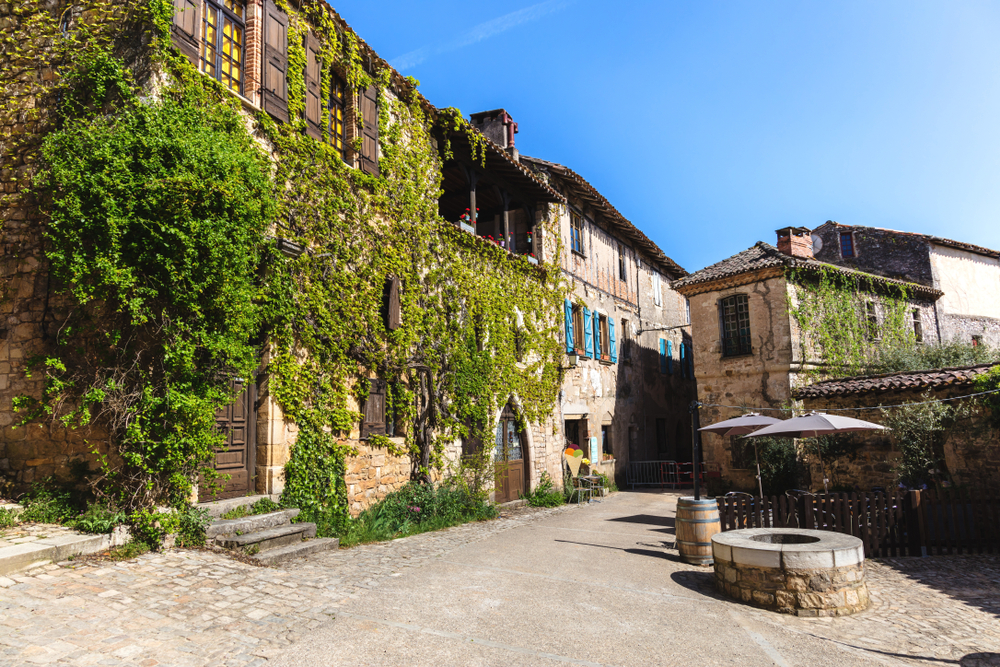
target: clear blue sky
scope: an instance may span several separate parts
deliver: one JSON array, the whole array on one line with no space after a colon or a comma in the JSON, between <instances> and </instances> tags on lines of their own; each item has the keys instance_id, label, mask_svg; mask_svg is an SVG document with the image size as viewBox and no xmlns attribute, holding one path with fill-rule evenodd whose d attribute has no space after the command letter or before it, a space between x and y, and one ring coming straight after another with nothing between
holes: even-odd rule
<instances>
[{"instance_id":1,"label":"clear blue sky","mask_svg":"<svg viewBox=\"0 0 1000 667\"><path fill-rule=\"evenodd\" d=\"M521 126L517 141L520 152L567 165L589 180L625 215L690 272L765 240L774 243L774 229L789 225L815 227L828 220L928 233L1000 249L1000 2L948 0L820 0L610 2L561 0L478 3L454 0L330 0L334 6L368 43L400 70L421 80L421 89L435 106L456 106L466 113L504 107Z\"/></svg>"}]
</instances>

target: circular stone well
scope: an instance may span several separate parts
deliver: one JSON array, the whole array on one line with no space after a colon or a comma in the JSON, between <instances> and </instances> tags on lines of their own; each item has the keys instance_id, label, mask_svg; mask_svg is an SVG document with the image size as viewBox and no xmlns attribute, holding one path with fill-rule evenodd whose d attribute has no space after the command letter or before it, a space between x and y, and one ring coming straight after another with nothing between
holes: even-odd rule
<instances>
[{"instance_id":1,"label":"circular stone well","mask_svg":"<svg viewBox=\"0 0 1000 667\"><path fill-rule=\"evenodd\" d=\"M801 616L838 616L852 614L867 608L869 597L864 575L864 554L861 539L835 532L781 528L725 531L711 537L717 588L729 597L758 607Z\"/></svg>"}]
</instances>

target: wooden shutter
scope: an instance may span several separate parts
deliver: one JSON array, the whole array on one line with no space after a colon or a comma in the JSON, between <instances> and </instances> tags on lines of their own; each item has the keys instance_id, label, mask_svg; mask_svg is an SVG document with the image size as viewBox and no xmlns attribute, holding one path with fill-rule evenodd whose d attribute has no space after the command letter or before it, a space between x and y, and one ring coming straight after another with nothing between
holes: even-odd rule
<instances>
[{"instance_id":1,"label":"wooden shutter","mask_svg":"<svg viewBox=\"0 0 1000 667\"><path fill-rule=\"evenodd\" d=\"M667 365L667 360L668 358L666 353L668 341L666 341L663 339L659 339L660 367L660 373L667 373L668 370Z\"/></svg>"},{"instance_id":2,"label":"wooden shutter","mask_svg":"<svg viewBox=\"0 0 1000 667\"><path fill-rule=\"evenodd\" d=\"M565 313L565 330L566 340L565 344L567 354L571 354L575 353L575 345L573 323L573 310L571 301L567 298L564 303Z\"/></svg>"},{"instance_id":3,"label":"wooden shutter","mask_svg":"<svg viewBox=\"0 0 1000 667\"><path fill-rule=\"evenodd\" d=\"M203 0L174 0L174 13L172 29L172 42L197 68L199 66L202 23L201 9Z\"/></svg>"},{"instance_id":4,"label":"wooden shutter","mask_svg":"<svg viewBox=\"0 0 1000 667\"><path fill-rule=\"evenodd\" d=\"M311 29L304 38L304 43L306 54L306 63L304 72L305 80L305 118L307 122L307 131L309 135L318 140L322 140L322 110L320 44Z\"/></svg>"},{"instance_id":5,"label":"wooden shutter","mask_svg":"<svg viewBox=\"0 0 1000 667\"><path fill-rule=\"evenodd\" d=\"M592 323L594 334L594 349L595 353L594 358L599 360L602 356L603 349L602 345L600 323L600 315L595 311L592 315Z\"/></svg>"},{"instance_id":6,"label":"wooden shutter","mask_svg":"<svg viewBox=\"0 0 1000 667\"><path fill-rule=\"evenodd\" d=\"M272 0L265 0L264 6L263 91L264 110L284 123L289 121L287 85L288 53L288 16L278 9Z\"/></svg>"},{"instance_id":7,"label":"wooden shutter","mask_svg":"<svg viewBox=\"0 0 1000 667\"><path fill-rule=\"evenodd\" d=\"M615 329L615 324L613 318L609 317L608 320L609 342L609 347L610 361L613 363L617 363L618 356L617 351L617 345Z\"/></svg>"},{"instance_id":8,"label":"wooden shutter","mask_svg":"<svg viewBox=\"0 0 1000 667\"><path fill-rule=\"evenodd\" d=\"M366 439L373 435L385 435L386 431L385 415L386 383L379 379L372 379L368 397L365 403L361 433L361 438Z\"/></svg>"},{"instance_id":9,"label":"wooden shutter","mask_svg":"<svg viewBox=\"0 0 1000 667\"><path fill-rule=\"evenodd\" d=\"M666 341L666 371L669 375L673 373L672 341Z\"/></svg>"},{"instance_id":10,"label":"wooden shutter","mask_svg":"<svg viewBox=\"0 0 1000 667\"><path fill-rule=\"evenodd\" d=\"M361 167L364 172L379 176L378 153L378 108L377 89L374 84L366 89L361 96L361 104L363 128L362 136Z\"/></svg>"},{"instance_id":11,"label":"wooden shutter","mask_svg":"<svg viewBox=\"0 0 1000 667\"><path fill-rule=\"evenodd\" d=\"M583 321L585 349L585 358L594 358L594 347L593 330L591 316L589 309L585 307L583 309Z\"/></svg>"},{"instance_id":12,"label":"wooden shutter","mask_svg":"<svg viewBox=\"0 0 1000 667\"><path fill-rule=\"evenodd\" d=\"M398 277L393 277L390 282L389 286L387 304L387 327L389 331L393 331L399 328L402 324L401 315L401 283Z\"/></svg>"}]
</instances>

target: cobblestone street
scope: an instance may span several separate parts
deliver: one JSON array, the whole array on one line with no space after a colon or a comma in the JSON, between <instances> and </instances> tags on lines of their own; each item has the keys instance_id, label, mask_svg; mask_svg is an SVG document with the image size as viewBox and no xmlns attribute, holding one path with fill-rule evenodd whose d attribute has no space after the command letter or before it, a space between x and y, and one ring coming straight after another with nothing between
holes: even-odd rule
<instances>
[{"instance_id":1,"label":"cobblestone street","mask_svg":"<svg viewBox=\"0 0 1000 667\"><path fill-rule=\"evenodd\" d=\"M310 634L332 627L339 611L356 613L381 595L379 591L434 563L445 563L462 548L489 540L489 548L509 542L506 531L552 534L583 540L565 545L601 546L598 531L569 528L583 520L626 521L610 514L631 512L629 497L654 494L617 494L600 505L514 512L496 521L468 525L396 541L315 555L275 568L255 567L207 550L172 550L120 563L76 563L48 567L0 584L0 665L49 664L88 665L261 665L309 642ZM644 540L629 557L663 570L664 594L675 600L667 610L682 617L692 605L722 613L737 612L747 630L767 636L777 656L774 664L806 664L795 644L822 642L858 657L858 664L998 664L979 654L1000 653L1000 558L989 556L884 560L867 564L873 606L859 616L835 619L807 619L768 613L724 601L713 592L708 572L678 562L668 542ZM588 575L572 585L624 587L629 571L610 572L604 583ZM348 664L366 664L361 655L354 655ZM666 538L662 530L649 533L649 538ZM573 583L572 573L561 580Z\"/></svg>"}]
</instances>

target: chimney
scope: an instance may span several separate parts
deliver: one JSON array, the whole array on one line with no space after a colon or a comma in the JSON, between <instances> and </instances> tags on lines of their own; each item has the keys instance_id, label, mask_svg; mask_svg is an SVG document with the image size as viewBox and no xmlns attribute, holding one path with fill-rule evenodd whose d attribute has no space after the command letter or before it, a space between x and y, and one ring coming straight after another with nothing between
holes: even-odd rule
<instances>
[{"instance_id":1,"label":"chimney","mask_svg":"<svg viewBox=\"0 0 1000 667\"><path fill-rule=\"evenodd\" d=\"M810 259L814 257L813 252L813 243L810 229L805 227L788 227L776 230L777 238L777 247L779 251L787 255L794 257Z\"/></svg>"},{"instance_id":2,"label":"chimney","mask_svg":"<svg viewBox=\"0 0 1000 667\"><path fill-rule=\"evenodd\" d=\"M514 159L518 159L518 153L515 147L515 136L518 132L518 125L512 119L505 109L497 109L490 111L475 113L470 115L471 124L489 139L511 154Z\"/></svg>"}]
</instances>

